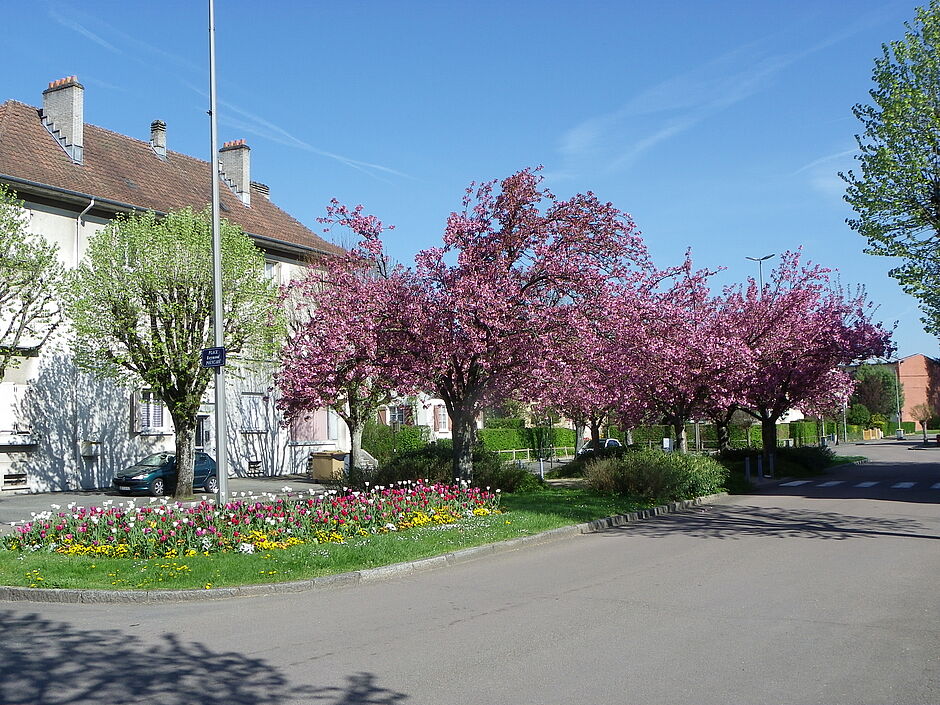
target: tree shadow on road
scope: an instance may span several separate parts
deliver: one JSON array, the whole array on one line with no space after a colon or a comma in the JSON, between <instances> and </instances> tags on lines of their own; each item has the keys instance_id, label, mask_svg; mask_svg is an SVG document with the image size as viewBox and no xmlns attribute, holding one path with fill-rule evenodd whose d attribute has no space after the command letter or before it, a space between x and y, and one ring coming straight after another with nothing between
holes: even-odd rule
<instances>
[{"instance_id":1,"label":"tree shadow on road","mask_svg":"<svg viewBox=\"0 0 940 705\"><path fill-rule=\"evenodd\" d=\"M0 610L0 641L3 651L0 669L0 705L75 705L91 703L183 705L267 705L316 702L334 705L398 705L409 696L377 686L374 674L358 673L347 677L345 687L294 685L276 665L233 651L214 651L199 642L186 642L171 633L149 641L117 629L80 630L67 623L49 620L40 615Z\"/></svg>"},{"instance_id":2,"label":"tree shadow on road","mask_svg":"<svg viewBox=\"0 0 940 705\"><path fill-rule=\"evenodd\" d=\"M839 513L751 506L701 505L689 511L629 524L603 532L609 534L622 533L657 538L681 534L704 538L737 539L748 537L809 538L832 540L885 537L940 539L940 534L917 521L909 519L894 519L852 516Z\"/></svg>"}]
</instances>

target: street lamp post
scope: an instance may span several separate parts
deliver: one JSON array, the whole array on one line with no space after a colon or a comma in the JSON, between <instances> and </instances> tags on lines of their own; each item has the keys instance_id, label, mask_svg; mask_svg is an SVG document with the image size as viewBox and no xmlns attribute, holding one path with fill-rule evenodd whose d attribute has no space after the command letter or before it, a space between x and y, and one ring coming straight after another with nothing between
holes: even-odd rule
<instances>
[{"instance_id":1,"label":"street lamp post","mask_svg":"<svg viewBox=\"0 0 940 705\"><path fill-rule=\"evenodd\" d=\"M746 257L746 259L757 262L759 267L759 282L761 297L763 293L763 288L762 266L763 262L775 256L775 252L761 257Z\"/></svg>"}]
</instances>

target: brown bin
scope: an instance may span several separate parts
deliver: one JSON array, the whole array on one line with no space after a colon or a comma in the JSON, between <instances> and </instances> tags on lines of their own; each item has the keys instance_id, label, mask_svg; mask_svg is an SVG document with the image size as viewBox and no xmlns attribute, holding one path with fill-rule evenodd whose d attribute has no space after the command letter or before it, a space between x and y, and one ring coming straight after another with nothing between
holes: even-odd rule
<instances>
[{"instance_id":1,"label":"brown bin","mask_svg":"<svg viewBox=\"0 0 940 705\"><path fill-rule=\"evenodd\" d=\"M342 481L344 478L344 468L345 454L328 451L311 452L311 459L312 475L315 480L329 482Z\"/></svg>"}]
</instances>

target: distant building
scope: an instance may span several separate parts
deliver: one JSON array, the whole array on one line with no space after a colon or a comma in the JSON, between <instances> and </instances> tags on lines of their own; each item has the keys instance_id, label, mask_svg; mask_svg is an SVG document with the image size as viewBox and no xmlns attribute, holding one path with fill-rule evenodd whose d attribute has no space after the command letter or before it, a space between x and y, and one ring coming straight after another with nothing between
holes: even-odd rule
<instances>
[{"instance_id":1,"label":"distant building","mask_svg":"<svg viewBox=\"0 0 940 705\"><path fill-rule=\"evenodd\" d=\"M210 163L168 149L167 126L157 119L150 124L149 140L134 139L84 122L84 88L73 76L50 83L44 92L42 109L11 100L0 104L0 182L14 190L27 208L30 230L57 244L65 266L74 267L80 260L90 237L118 213L151 210L161 213L186 207L202 210L211 200ZM48 345L35 357L26 358L0 381L0 490L57 490L106 487L114 472L147 452L172 448L174 441L169 413L147 388L128 390L77 371L68 352ZM282 427L274 404L270 363L255 365L228 388L230 466L240 473L278 474L304 469L311 449L346 450L349 443L345 426L324 408L290 429ZM250 147L242 140L227 142L219 152L221 216L241 226L265 255L267 273L278 283L287 283L312 257L341 253L342 249L323 240L271 201L268 187L251 180ZM215 455L212 399L205 399L197 428L197 447Z\"/></svg>"},{"instance_id":2,"label":"distant building","mask_svg":"<svg viewBox=\"0 0 940 705\"><path fill-rule=\"evenodd\" d=\"M901 412L902 421L913 421L912 408L920 404L926 404L935 410L936 415L940 416L940 362L922 354L915 354L900 359L897 363L891 364L897 371L904 397Z\"/></svg>"}]
</instances>

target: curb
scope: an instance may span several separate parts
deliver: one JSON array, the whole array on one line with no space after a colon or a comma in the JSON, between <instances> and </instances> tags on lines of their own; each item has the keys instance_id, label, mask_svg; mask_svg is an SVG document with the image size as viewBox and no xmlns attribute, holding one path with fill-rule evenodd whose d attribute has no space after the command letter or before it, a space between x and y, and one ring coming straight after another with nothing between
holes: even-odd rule
<instances>
[{"instance_id":1,"label":"curb","mask_svg":"<svg viewBox=\"0 0 940 705\"><path fill-rule=\"evenodd\" d=\"M584 534L596 533L645 519L675 513L725 497L728 493L720 493L689 500L674 502L627 514L616 515L580 524L561 527L537 534L459 550L438 556L364 570L326 576L306 580L219 588L178 590L123 590L117 591L0 586L0 602L24 601L41 603L100 604L138 603L143 604L199 602L211 600L316 591L364 585L461 564L489 555L497 554Z\"/></svg>"}]
</instances>

